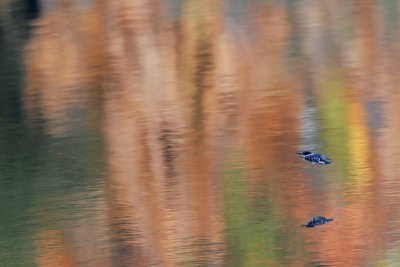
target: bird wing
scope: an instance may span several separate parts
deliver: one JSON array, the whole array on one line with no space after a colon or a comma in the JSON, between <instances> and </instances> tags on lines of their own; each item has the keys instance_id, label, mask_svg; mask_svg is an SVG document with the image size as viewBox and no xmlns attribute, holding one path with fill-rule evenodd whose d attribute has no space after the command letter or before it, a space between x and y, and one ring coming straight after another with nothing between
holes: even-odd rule
<instances>
[{"instance_id":1,"label":"bird wing","mask_svg":"<svg viewBox=\"0 0 400 267\"><path fill-rule=\"evenodd\" d=\"M321 220L325 220L326 218L322 216L315 216L315 218L314 216L312 220L315 221Z\"/></svg>"},{"instance_id":2,"label":"bird wing","mask_svg":"<svg viewBox=\"0 0 400 267\"><path fill-rule=\"evenodd\" d=\"M321 154L313 154L308 157L308 159L306 156L306 159L312 162L314 162L320 164L327 164L331 163L330 159Z\"/></svg>"}]
</instances>

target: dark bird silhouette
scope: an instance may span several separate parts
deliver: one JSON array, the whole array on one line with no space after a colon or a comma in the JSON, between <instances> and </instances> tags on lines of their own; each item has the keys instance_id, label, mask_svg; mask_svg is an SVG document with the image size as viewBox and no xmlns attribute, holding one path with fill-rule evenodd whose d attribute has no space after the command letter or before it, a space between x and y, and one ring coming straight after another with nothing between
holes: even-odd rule
<instances>
[{"instance_id":1,"label":"dark bird silhouette","mask_svg":"<svg viewBox=\"0 0 400 267\"><path fill-rule=\"evenodd\" d=\"M326 218L322 216L315 216L317 217L313 217L307 224L302 224L301 226L309 228L328 223L334 220L333 218Z\"/></svg>"}]
</instances>

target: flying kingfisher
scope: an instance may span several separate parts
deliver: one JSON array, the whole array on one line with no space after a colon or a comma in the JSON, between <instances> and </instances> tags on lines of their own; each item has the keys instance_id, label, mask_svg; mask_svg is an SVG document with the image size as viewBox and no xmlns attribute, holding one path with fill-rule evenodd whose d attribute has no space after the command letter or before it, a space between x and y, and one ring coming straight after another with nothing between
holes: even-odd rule
<instances>
[{"instance_id":1,"label":"flying kingfisher","mask_svg":"<svg viewBox=\"0 0 400 267\"><path fill-rule=\"evenodd\" d=\"M318 164L330 164L334 162L332 160L321 154L313 153L309 151L300 151L302 152L297 152L297 154L301 155L304 159L311 162L311 163Z\"/></svg>"}]
</instances>

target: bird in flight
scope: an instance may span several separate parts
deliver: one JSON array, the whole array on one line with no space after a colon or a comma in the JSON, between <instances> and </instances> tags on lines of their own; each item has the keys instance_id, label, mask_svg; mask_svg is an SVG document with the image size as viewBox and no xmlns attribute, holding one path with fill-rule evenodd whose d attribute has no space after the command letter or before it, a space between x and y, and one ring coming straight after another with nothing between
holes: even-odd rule
<instances>
[{"instance_id":1,"label":"bird in flight","mask_svg":"<svg viewBox=\"0 0 400 267\"><path fill-rule=\"evenodd\" d=\"M301 156L306 160L312 162L310 163L319 164L329 164L333 163L333 161L325 156L321 154L313 153L309 151L302 151L296 153Z\"/></svg>"}]
</instances>

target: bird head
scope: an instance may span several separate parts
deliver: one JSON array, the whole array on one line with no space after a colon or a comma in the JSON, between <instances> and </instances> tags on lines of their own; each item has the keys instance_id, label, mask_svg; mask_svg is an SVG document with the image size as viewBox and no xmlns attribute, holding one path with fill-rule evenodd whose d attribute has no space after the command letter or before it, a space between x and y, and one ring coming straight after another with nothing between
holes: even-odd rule
<instances>
[{"instance_id":1,"label":"bird head","mask_svg":"<svg viewBox=\"0 0 400 267\"><path fill-rule=\"evenodd\" d=\"M301 151L299 152L296 153L302 156L306 156L312 154L310 151Z\"/></svg>"}]
</instances>

